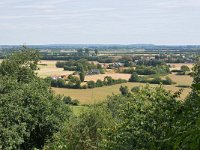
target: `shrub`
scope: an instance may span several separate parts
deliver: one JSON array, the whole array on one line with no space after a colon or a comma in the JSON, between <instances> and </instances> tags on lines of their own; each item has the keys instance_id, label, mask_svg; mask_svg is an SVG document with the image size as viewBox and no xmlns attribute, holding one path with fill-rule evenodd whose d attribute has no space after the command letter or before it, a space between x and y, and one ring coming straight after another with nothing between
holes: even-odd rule
<instances>
[{"instance_id":1,"label":"shrub","mask_svg":"<svg viewBox=\"0 0 200 150\"><path fill-rule=\"evenodd\" d=\"M170 77L166 77L166 79L161 82L165 85L172 85L173 83L172 79Z\"/></svg>"},{"instance_id":2,"label":"shrub","mask_svg":"<svg viewBox=\"0 0 200 150\"><path fill-rule=\"evenodd\" d=\"M87 84L88 88L95 88L96 86L95 82L93 81L88 81Z\"/></svg>"},{"instance_id":3,"label":"shrub","mask_svg":"<svg viewBox=\"0 0 200 150\"><path fill-rule=\"evenodd\" d=\"M129 91L128 87L126 86L121 86L120 89L119 89L122 95L128 95Z\"/></svg>"},{"instance_id":4,"label":"shrub","mask_svg":"<svg viewBox=\"0 0 200 150\"><path fill-rule=\"evenodd\" d=\"M100 87L104 86L104 82L102 80L98 79L96 82L96 87Z\"/></svg>"},{"instance_id":5,"label":"shrub","mask_svg":"<svg viewBox=\"0 0 200 150\"><path fill-rule=\"evenodd\" d=\"M67 104L76 106L79 105L79 101L77 99L73 99L69 96L65 96L63 97L63 101L66 105Z\"/></svg>"},{"instance_id":6,"label":"shrub","mask_svg":"<svg viewBox=\"0 0 200 150\"><path fill-rule=\"evenodd\" d=\"M181 71L186 72L186 71L190 71L190 68L188 66L184 65L181 66Z\"/></svg>"},{"instance_id":7,"label":"shrub","mask_svg":"<svg viewBox=\"0 0 200 150\"><path fill-rule=\"evenodd\" d=\"M137 82L141 79L140 78L136 72L133 72L129 80L131 82Z\"/></svg>"},{"instance_id":8,"label":"shrub","mask_svg":"<svg viewBox=\"0 0 200 150\"><path fill-rule=\"evenodd\" d=\"M136 93L139 92L140 88L140 86L136 86L131 89L131 90L134 94L135 91Z\"/></svg>"}]
</instances>

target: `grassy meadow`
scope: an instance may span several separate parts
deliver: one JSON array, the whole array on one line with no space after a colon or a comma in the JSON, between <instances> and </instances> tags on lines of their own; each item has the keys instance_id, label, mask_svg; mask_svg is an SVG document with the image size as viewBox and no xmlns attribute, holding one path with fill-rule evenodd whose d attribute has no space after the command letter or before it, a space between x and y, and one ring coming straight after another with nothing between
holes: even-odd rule
<instances>
[{"instance_id":1,"label":"grassy meadow","mask_svg":"<svg viewBox=\"0 0 200 150\"><path fill-rule=\"evenodd\" d=\"M81 104L92 104L97 103L101 101L103 101L108 97L106 96L110 96L113 94L120 94L119 89L121 85L126 86L130 87L128 88L130 89L136 86L144 86L147 84L141 83L122 83L124 84L119 84L110 86L106 86L92 89L73 89L55 88L51 88L56 92L54 93L63 95L67 96L70 96L75 99L77 99L79 100ZM175 92L179 90L180 88L175 85L163 85L165 89L170 90L170 91ZM181 98L185 98L190 91L191 91L190 88L184 88L182 93ZM150 86L154 87L158 86L160 86L155 84Z\"/></svg>"}]
</instances>

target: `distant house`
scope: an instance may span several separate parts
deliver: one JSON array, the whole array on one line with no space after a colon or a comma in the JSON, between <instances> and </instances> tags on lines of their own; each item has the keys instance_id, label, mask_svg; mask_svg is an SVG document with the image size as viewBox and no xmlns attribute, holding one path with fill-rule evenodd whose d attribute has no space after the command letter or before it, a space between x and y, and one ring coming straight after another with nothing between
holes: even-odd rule
<instances>
[{"instance_id":1,"label":"distant house","mask_svg":"<svg viewBox=\"0 0 200 150\"><path fill-rule=\"evenodd\" d=\"M90 72L89 70L87 74L89 75L100 74L101 73L99 69L91 69Z\"/></svg>"},{"instance_id":2,"label":"distant house","mask_svg":"<svg viewBox=\"0 0 200 150\"><path fill-rule=\"evenodd\" d=\"M122 67L124 66L124 63L110 63L108 68L110 69Z\"/></svg>"},{"instance_id":3,"label":"distant house","mask_svg":"<svg viewBox=\"0 0 200 150\"><path fill-rule=\"evenodd\" d=\"M58 76L52 76L50 77L54 80L56 80L60 77Z\"/></svg>"}]
</instances>

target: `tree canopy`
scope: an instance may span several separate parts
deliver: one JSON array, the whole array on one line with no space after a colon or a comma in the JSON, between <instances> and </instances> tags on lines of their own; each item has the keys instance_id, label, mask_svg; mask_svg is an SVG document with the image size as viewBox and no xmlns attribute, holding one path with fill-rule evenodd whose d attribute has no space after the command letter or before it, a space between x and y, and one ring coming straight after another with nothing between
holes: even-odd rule
<instances>
[{"instance_id":1,"label":"tree canopy","mask_svg":"<svg viewBox=\"0 0 200 150\"><path fill-rule=\"evenodd\" d=\"M54 132L57 132L62 125L69 117L70 113L70 109L63 102L59 96L55 96L53 92L50 90L49 85L45 80L38 78L34 71L37 67L37 64L39 60L39 55L37 51L31 50L24 47L22 50L16 52L7 57L0 65L0 149L10 150L13 149L25 149L42 148L45 142L52 136Z\"/></svg>"}]
</instances>

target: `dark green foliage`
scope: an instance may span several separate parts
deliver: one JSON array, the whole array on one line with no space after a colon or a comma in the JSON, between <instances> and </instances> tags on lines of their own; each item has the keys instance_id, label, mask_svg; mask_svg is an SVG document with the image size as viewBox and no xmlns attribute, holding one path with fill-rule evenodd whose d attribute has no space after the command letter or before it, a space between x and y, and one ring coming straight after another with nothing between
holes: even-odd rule
<instances>
[{"instance_id":1,"label":"dark green foliage","mask_svg":"<svg viewBox=\"0 0 200 150\"><path fill-rule=\"evenodd\" d=\"M127 73L132 74L134 72L138 74L139 75L147 75L162 74L166 74L170 72L169 68L170 67L166 65L163 65L159 66L136 66L135 70L134 68L125 69L124 68L123 73Z\"/></svg>"},{"instance_id":2,"label":"dark green foliage","mask_svg":"<svg viewBox=\"0 0 200 150\"><path fill-rule=\"evenodd\" d=\"M64 103L67 104L76 106L79 105L80 102L76 99L73 99L69 96L64 96L63 99Z\"/></svg>"},{"instance_id":3,"label":"dark green foliage","mask_svg":"<svg viewBox=\"0 0 200 150\"><path fill-rule=\"evenodd\" d=\"M188 66L184 65L182 66L181 67L181 71L185 72L190 71L190 68Z\"/></svg>"},{"instance_id":4,"label":"dark green foliage","mask_svg":"<svg viewBox=\"0 0 200 150\"><path fill-rule=\"evenodd\" d=\"M176 100L174 96L165 90L161 87L153 89L148 87L143 87L138 92L128 96L118 95L110 97L107 102L101 104L91 108L76 119L72 119L70 124L66 125L59 133L54 135L54 142L47 145L47 148L52 149L99 149L106 150L108 149L113 150L118 149L122 150L137 149L161 149L165 148L172 149L174 144L170 142L166 142L169 137L170 131L174 126L176 122L173 117L181 113L180 110L182 110L182 103Z\"/></svg>"},{"instance_id":5,"label":"dark green foliage","mask_svg":"<svg viewBox=\"0 0 200 150\"><path fill-rule=\"evenodd\" d=\"M120 89L119 89L122 95L128 95L129 94L129 90L127 86L121 86Z\"/></svg>"},{"instance_id":6,"label":"dark green foliage","mask_svg":"<svg viewBox=\"0 0 200 150\"><path fill-rule=\"evenodd\" d=\"M191 86L189 85L178 85L175 87L186 88L191 88Z\"/></svg>"},{"instance_id":7,"label":"dark green foliage","mask_svg":"<svg viewBox=\"0 0 200 150\"><path fill-rule=\"evenodd\" d=\"M80 81L83 82L84 82L85 78L85 73L83 71L79 73Z\"/></svg>"},{"instance_id":8,"label":"dark green foliage","mask_svg":"<svg viewBox=\"0 0 200 150\"><path fill-rule=\"evenodd\" d=\"M101 65L96 65L93 63L91 63L85 59L78 59L80 60L75 61L77 60L71 60L64 62L58 62L57 61L56 66L60 68L64 68L64 70L74 71L83 72L88 72L93 69L99 69L101 73L102 71L103 73L103 67L102 69Z\"/></svg>"},{"instance_id":9,"label":"dark green foliage","mask_svg":"<svg viewBox=\"0 0 200 150\"><path fill-rule=\"evenodd\" d=\"M98 79L96 82L96 87L100 87L104 86L104 82L102 80Z\"/></svg>"},{"instance_id":10,"label":"dark green foliage","mask_svg":"<svg viewBox=\"0 0 200 150\"><path fill-rule=\"evenodd\" d=\"M6 150L15 149L25 149L42 148L46 140L51 138L52 135L59 130L63 123L69 118L70 112L69 108L62 102L60 97L54 95L52 91L49 88L49 84L45 81L37 77L34 72L37 66L38 54L36 51L22 50L11 55L8 59L4 60L0 66L0 132L0 149Z\"/></svg>"},{"instance_id":11,"label":"dark green foliage","mask_svg":"<svg viewBox=\"0 0 200 150\"><path fill-rule=\"evenodd\" d=\"M200 80L199 76L200 68L198 63L194 68L194 80L193 89L189 97L185 101L181 101L178 99L181 93L181 90L173 94L166 90L162 86L153 88L147 86L134 88L133 93L129 93L128 96L120 95L114 95L108 98L108 100L101 104L97 105L92 109L88 110L76 119L71 120L71 123L65 126L58 134L54 135L54 142L47 145L47 149L82 149L121 150L144 149L181 149L185 150L192 149L200 149L200 142L199 144L200 137L200 91L199 84ZM158 82L162 81L159 77L153 81ZM105 79L110 82L110 77ZM171 82L170 79L166 79L167 82Z\"/></svg>"},{"instance_id":12,"label":"dark green foliage","mask_svg":"<svg viewBox=\"0 0 200 150\"><path fill-rule=\"evenodd\" d=\"M150 81L148 81L152 84L158 84L162 83L162 79L159 77L157 77L155 78Z\"/></svg>"},{"instance_id":13,"label":"dark green foliage","mask_svg":"<svg viewBox=\"0 0 200 150\"><path fill-rule=\"evenodd\" d=\"M54 78L48 77L44 80L47 80L51 85L53 87L65 88L80 89L81 87L81 82L79 78L75 76L71 75L69 75L68 78L68 82L67 82L62 78L52 79Z\"/></svg>"},{"instance_id":14,"label":"dark green foliage","mask_svg":"<svg viewBox=\"0 0 200 150\"><path fill-rule=\"evenodd\" d=\"M139 82L140 78L137 73L133 72L129 80L129 82Z\"/></svg>"},{"instance_id":15,"label":"dark green foliage","mask_svg":"<svg viewBox=\"0 0 200 150\"><path fill-rule=\"evenodd\" d=\"M139 60L137 63L137 65L152 66L155 66L153 67L158 66L166 65L164 61L155 59L151 59L153 60Z\"/></svg>"},{"instance_id":16,"label":"dark green foliage","mask_svg":"<svg viewBox=\"0 0 200 150\"><path fill-rule=\"evenodd\" d=\"M34 50L28 49L25 47L23 47L21 53L16 52L12 53L9 57L9 59L5 59L1 64L0 69L0 75L5 76L13 77L16 78L17 81L22 82L28 82L33 78L35 77L34 70L38 69L37 68L37 64L39 60L39 54L38 52Z\"/></svg>"},{"instance_id":17,"label":"dark green foliage","mask_svg":"<svg viewBox=\"0 0 200 150\"><path fill-rule=\"evenodd\" d=\"M174 83L170 77L166 77L165 80L162 80L162 84L166 85L170 85L174 84Z\"/></svg>"},{"instance_id":18,"label":"dark green foliage","mask_svg":"<svg viewBox=\"0 0 200 150\"><path fill-rule=\"evenodd\" d=\"M96 83L93 81L89 81L87 82L88 88L95 88L96 87Z\"/></svg>"},{"instance_id":19,"label":"dark green foliage","mask_svg":"<svg viewBox=\"0 0 200 150\"><path fill-rule=\"evenodd\" d=\"M95 51L96 57L99 53L98 49L93 50Z\"/></svg>"},{"instance_id":20,"label":"dark green foliage","mask_svg":"<svg viewBox=\"0 0 200 150\"><path fill-rule=\"evenodd\" d=\"M110 113L106 108L97 106L92 106L94 107L90 107L90 109L82 114L77 118L72 118L68 125L67 123L61 131L54 135L54 140L52 143L48 143L46 147L46 149L59 150L90 150L101 149L102 146L101 143L103 137L101 136L102 132L102 130L112 126L114 125L114 122L112 117Z\"/></svg>"},{"instance_id":21,"label":"dark green foliage","mask_svg":"<svg viewBox=\"0 0 200 150\"><path fill-rule=\"evenodd\" d=\"M124 63L124 67L132 67L133 66L133 62L126 60Z\"/></svg>"},{"instance_id":22,"label":"dark green foliage","mask_svg":"<svg viewBox=\"0 0 200 150\"><path fill-rule=\"evenodd\" d=\"M181 73L183 71L180 70L175 69L171 70L171 72Z\"/></svg>"},{"instance_id":23,"label":"dark green foliage","mask_svg":"<svg viewBox=\"0 0 200 150\"><path fill-rule=\"evenodd\" d=\"M44 79L50 83L52 87L66 88L79 89L83 89L99 87L106 86L114 85L115 84L126 83L127 81L123 79L111 79L113 78L108 76L104 78L104 81L100 80L95 81L97 82L92 81L88 81L87 84L88 85L82 85L81 87L81 80L75 76L71 75L69 75L68 78L68 82L61 78L55 79L50 78L52 77L46 77L48 78Z\"/></svg>"},{"instance_id":24,"label":"dark green foliage","mask_svg":"<svg viewBox=\"0 0 200 150\"><path fill-rule=\"evenodd\" d=\"M132 92L137 92L135 93L139 92L140 88L140 86L136 86L132 88L131 91Z\"/></svg>"},{"instance_id":25,"label":"dark green foliage","mask_svg":"<svg viewBox=\"0 0 200 150\"><path fill-rule=\"evenodd\" d=\"M105 86L109 86L122 83L126 83L127 81L128 80L120 79L113 79L112 77L108 76L107 75L104 79L104 81L103 81L99 79L95 82L93 81L89 81L87 82L88 88L92 88Z\"/></svg>"},{"instance_id":26,"label":"dark green foliage","mask_svg":"<svg viewBox=\"0 0 200 150\"><path fill-rule=\"evenodd\" d=\"M179 112L178 110L181 108L182 104L174 98L174 96L162 88L157 88L153 89L146 87L141 89L136 93L131 96L127 97L123 97L115 96L111 97L108 102L108 106L110 110L118 121L117 125L112 128L105 130L108 132L104 135L107 135L106 140L104 140L105 149L120 149L124 150L135 149L155 149L172 148L172 144L168 143L166 145L165 141L168 137L168 131L172 128L173 124L173 119Z\"/></svg>"}]
</instances>

